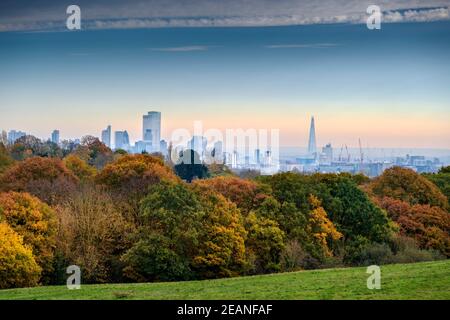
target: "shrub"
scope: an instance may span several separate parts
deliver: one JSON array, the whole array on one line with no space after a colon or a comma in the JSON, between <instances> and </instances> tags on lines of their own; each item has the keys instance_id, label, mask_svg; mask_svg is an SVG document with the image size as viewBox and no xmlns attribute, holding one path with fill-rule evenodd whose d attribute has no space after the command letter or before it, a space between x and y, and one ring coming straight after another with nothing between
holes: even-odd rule
<instances>
[{"instance_id":1,"label":"shrub","mask_svg":"<svg viewBox=\"0 0 450 320\"><path fill-rule=\"evenodd\" d=\"M40 275L41 270L33 256L31 248L23 245L22 237L18 235L15 231L4 222L0 222L0 289L4 289L18 287L29 287L37 285Z\"/></svg>"},{"instance_id":2,"label":"shrub","mask_svg":"<svg viewBox=\"0 0 450 320\"><path fill-rule=\"evenodd\" d=\"M49 207L38 199L26 193L9 192L7 193L0 193L0 218L10 225L13 230L23 237L23 242L31 248L36 261L43 271L44 283L53 270L52 266L52 262L54 255L56 237L57 223L56 217L54 211Z\"/></svg>"}]
</instances>

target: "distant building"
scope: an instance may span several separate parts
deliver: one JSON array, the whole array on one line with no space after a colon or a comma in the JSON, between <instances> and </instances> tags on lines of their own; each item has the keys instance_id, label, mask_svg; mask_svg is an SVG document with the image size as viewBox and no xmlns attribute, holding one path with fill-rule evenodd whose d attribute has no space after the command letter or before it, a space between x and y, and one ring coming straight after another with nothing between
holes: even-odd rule
<instances>
[{"instance_id":1,"label":"distant building","mask_svg":"<svg viewBox=\"0 0 450 320\"><path fill-rule=\"evenodd\" d=\"M60 131L58 130L54 130L51 135L51 141L56 144L59 144L60 138Z\"/></svg>"},{"instance_id":2,"label":"distant building","mask_svg":"<svg viewBox=\"0 0 450 320\"><path fill-rule=\"evenodd\" d=\"M129 136L127 131L126 130L124 131L116 131L115 134L115 147L116 151L118 149L128 150L129 148Z\"/></svg>"},{"instance_id":3,"label":"distant building","mask_svg":"<svg viewBox=\"0 0 450 320\"><path fill-rule=\"evenodd\" d=\"M315 124L314 117L312 117L311 120L309 135L308 150L308 154L310 155L314 155L314 157L317 153L316 140L315 128Z\"/></svg>"},{"instance_id":4,"label":"distant building","mask_svg":"<svg viewBox=\"0 0 450 320\"><path fill-rule=\"evenodd\" d=\"M330 143L329 143L324 147L322 149L321 162L323 162L331 164L331 163L333 160L333 151L332 147Z\"/></svg>"},{"instance_id":5,"label":"distant building","mask_svg":"<svg viewBox=\"0 0 450 320\"><path fill-rule=\"evenodd\" d=\"M260 149L255 149L255 161L257 165L260 165L261 164L261 160Z\"/></svg>"},{"instance_id":6,"label":"distant building","mask_svg":"<svg viewBox=\"0 0 450 320\"><path fill-rule=\"evenodd\" d=\"M108 125L106 129L104 130L102 130L101 138L103 143L110 148L111 148L111 125Z\"/></svg>"},{"instance_id":7,"label":"distant building","mask_svg":"<svg viewBox=\"0 0 450 320\"><path fill-rule=\"evenodd\" d=\"M204 156L207 144L207 140L206 137L200 136L193 136L188 142L187 148L193 150L201 157L199 158L203 160L203 156Z\"/></svg>"},{"instance_id":8,"label":"distant building","mask_svg":"<svg viewBox=\"0 0 450 320\"><path fill-rule=\"evenodd\" d=\"M161 112L152 111L147 113L149 114L143 116L143 141L147 142L151 142L152 148L152 152L160 152L161 128Z\"/></svg>"},{"instance_id":9,"label":"distant building","mask_svg":"<svg viewBox=\"0 0 450 320\"><path fill-rule=\"evenodd\" d=\"M12 144L18 139L26 135L26 133L21 131L11 130L8 134L8 143Z\"/></svg>"},{"instance_id":10,"label":"distant building","mask_svg":"<svg viewBox=\"0 0 450 320\"><path fill-rule=\"evenodd\" d=\"M168 145L166 141L165 140L161 140L160 143L160 151L165 158L168 154Z\"/></svg>"}]
</instances>

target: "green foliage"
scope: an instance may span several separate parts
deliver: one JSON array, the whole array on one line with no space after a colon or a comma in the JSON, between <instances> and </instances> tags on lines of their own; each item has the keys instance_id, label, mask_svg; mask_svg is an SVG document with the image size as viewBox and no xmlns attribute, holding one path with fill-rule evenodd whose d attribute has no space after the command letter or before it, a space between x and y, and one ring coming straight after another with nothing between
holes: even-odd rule
<instances>
[{"instance_id":1,"label":"green foliage","mask_svg":"<svg viewBox=\"0 0 450 320\"><path fill-rule=\"evenodd\" d=\"M448 206L449 209L450 207L450 166L446 167L444 167L440 169L439 173L435 174L423 174L424 178L425 177L436 185L440 190L447 198Z\"/></svg>"},{"instance_id":2,"label":"green foliage","mask_svg":"<svg viewBox=\"0 0 450 320\"><path fill-rule=\"evenodd\" d=\"M185 258L176 253L172 248L172 244L171 239L160 234L150 233L144 233L128 252L122 257L122 261L126 264L124 271L125 276L131 279L139 282L158 281L162 281L185 280L190 278L192 273Z\"/></svg>"},{"instance_id":3,"label":"green foliage","mask_svg":"<svg viewBox=\"0 0 450 320\"><path fill-rule=\"evenodd\" d=\"M266 273L275 272L280 270L280 264L281 254L285 246L284 242L285 234L279 227L277 222L263 217L258 217L255 213L251 212L245 219L245 228L248 233L245 243L246 250L246 254L252 258L253 258L252 264L255 273Z\"/></svg>"},{"instance_id":4,"label":"green foliage","mask_svg":"<svg viewBox=\"0 0 450 320\"><path fill-rule=\"evenodd\" d=\"M207 166L201 163L199 156L194 150L188 149L181 152L180 157L174 167L175 173L182 179L190 183L193 179L201 179L205 178L209 176L209 172Z\"/></svg>"},{"instance_id":5,"label":"green foliage","mask_svg":"<svg viewBox=\"0 0 450 320\"><path fill-rule=\"evenodd\" d=\"M14 163L14 160L13 159L6 148L3 144L4 143L0 143L0 175L10 166Z\"/></svg>"}]
</instances>

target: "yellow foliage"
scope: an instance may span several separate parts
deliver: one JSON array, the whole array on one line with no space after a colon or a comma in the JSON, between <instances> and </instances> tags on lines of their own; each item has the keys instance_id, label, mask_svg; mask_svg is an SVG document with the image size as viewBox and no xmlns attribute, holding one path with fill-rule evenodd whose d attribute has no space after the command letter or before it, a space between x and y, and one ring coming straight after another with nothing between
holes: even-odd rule
<instances>
[{"instance_id":1,"label":"yellow foliage","mask_svg":"<svg viewBox=\"0 0 450 320\"><path fill-rule=\"evenodd\" d=\"M33 256L31 248L23 245L23 239L9 226L3 221L0 225L0 289L19 287L25 287L37 285L40 275L41 269L36 262Z\"/></svg>"},{"instance_id":2,"label":"yellow foliage","mask_svg":"<svg viewBox=\"0 0 450 320\"><path fill-rule=\"evenodd\" d=\"M43 271L48 272L52 271L52 262L56 241L56 227L57 223L54 211L48 206L35 197L27 193L9 192L0 194L0 215L9 226L22 237L25 244L31 247L37 263L42 267Z\"/></svg>"}]
</instances>

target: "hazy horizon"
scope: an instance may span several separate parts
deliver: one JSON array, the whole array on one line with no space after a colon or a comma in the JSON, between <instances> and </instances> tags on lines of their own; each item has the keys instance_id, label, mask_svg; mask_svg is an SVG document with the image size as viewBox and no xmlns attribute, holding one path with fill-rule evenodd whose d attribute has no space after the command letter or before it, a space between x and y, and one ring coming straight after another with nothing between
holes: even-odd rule
<instances>
[{"instance_id":1,"label":"hazy horizon","mask_svg":"<svg viewBox=\"0 0 450 320\"><path fill-rule=\"evenodd\" d=\"M315 115L318 147L330 142L337 147L342 145L357 146L359 137L369 147L400 148L431 148L450 149L450 41L450 21L417 23L383 24L381 30L369 31L365 25L347 24L273 27L261 27L129 29L64 32L0 32L0 128L22 130L42 138L49 137L53 129L61 130L61 138L78 137L88 134L98 136L109 123L115 130L128 130L131 141L141 140L142 115L153 109L162 113L162 138L168 140L172 131L178 128L192 129L193 121L201 120L205 129L280 129L280 146L301 146L307 144L310 117Z\"/></svg>"}]
</instances>

